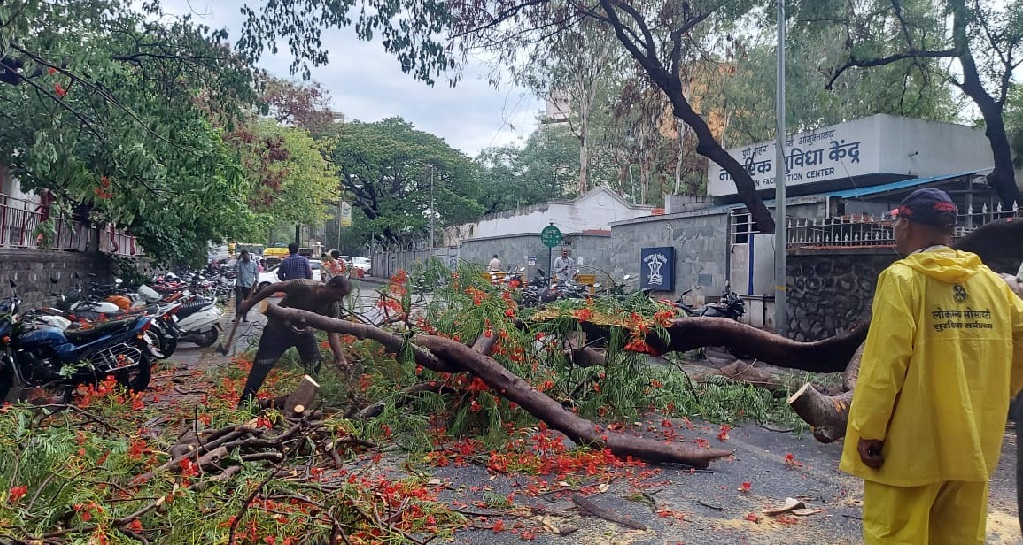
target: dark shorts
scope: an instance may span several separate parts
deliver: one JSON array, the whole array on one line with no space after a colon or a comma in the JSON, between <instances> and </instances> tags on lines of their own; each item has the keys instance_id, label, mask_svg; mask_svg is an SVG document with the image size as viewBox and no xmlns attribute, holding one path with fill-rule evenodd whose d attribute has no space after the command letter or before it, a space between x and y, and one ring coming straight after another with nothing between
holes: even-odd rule
<instances>
[{"instance_id":1,"label":"dark shorts","mask_svg":"<svg viewBox=\"0 0 1023 545\"><path fill-rule=\"evenodd\" d=\"M321 360L320 350L315 336L312 330L305 333L297 333L285 326L278 326L271 323L267 325L260 339L258 348L255 358L255 364L272 365L291 347L295 347L299 354L302 364L308 367L312 364L317 363Z\"/></svg>"}]
</instances>

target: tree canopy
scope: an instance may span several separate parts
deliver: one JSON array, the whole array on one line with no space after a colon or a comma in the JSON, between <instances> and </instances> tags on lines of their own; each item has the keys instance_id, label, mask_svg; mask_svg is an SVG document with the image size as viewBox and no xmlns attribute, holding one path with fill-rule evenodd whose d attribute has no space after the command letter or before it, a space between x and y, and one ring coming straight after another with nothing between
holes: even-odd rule
<instances>
[{"instance_id":1,"label":"tree canopy","mask_svg":"<svg viewBox=\"0 0 1023 545\"><path fill-rule=\"evenodd\" d=\"M390 118L372 123L354 121L345 125L336 136L330 156L340 175L343 198L349 199L353 207L353 225L346 236L364 242L375 236L385 243L406 244L428 240L430 215L434 214L435 234L444 224L463 222L478 216L483 211L476 198L480 191L473 163L469 158L434 135L420 131L401 118Z\"/></svg>"}]
</instances>

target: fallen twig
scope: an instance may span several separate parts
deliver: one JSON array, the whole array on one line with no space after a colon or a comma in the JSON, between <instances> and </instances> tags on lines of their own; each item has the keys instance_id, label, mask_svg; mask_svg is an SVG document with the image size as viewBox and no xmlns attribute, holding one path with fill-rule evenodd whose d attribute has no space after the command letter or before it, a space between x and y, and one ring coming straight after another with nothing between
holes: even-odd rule
<instances>
[{"instance_id":1,"label":"fallen twig","mask_svg":"<svg viewBox=\"0 0 1023 545\"><path fill-rule=\"evenodd\" d=\"M601 507L591 500L579 494L574 494L571 499L578 506L590 514L609 521L617 523L636 530L646 530L647 526L628 517L620 515L612 510Z\"/></svg>"}]
</instances>

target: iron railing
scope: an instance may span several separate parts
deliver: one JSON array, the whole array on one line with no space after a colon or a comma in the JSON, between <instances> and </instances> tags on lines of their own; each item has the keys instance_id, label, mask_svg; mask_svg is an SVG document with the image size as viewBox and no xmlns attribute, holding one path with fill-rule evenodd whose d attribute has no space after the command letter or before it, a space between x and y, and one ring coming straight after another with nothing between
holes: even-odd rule
<instances>
[{"instance_id":1,"label":"iron railing","mask_svg":"<svg viewBox=\"0 0 1023 545\"><path fill-rule=\"evenodd\" d=\"M894 219L887 215L879 218L868 215L851 215L821 219L787 218L787 239L789 248L830 247L892 247L895 243L893 229ZM958 225L953 238L958 238L983 225L999 218L1016 217L1023 217L1018 206L1014 206L1011 212L1004 214L1000 206L990 212L985 205L979 210L968 209L965 213L959 215Z\"/></svg>"},{"instance_id":2,"label":"iron railing","mask_svg":"<svg viewBox=\"0 0 1023 545\"><path fill-rule=\"evenodd\" d=\"M38 228L47 216L43 204L0 194L0 248L38 248L45 238ZM64 217L49 216L53 219L55 233L49 247L60 250L87 250L90 228L80 222ZM99 228L99 250L123 256L135 256L143 254L142 248L136 243L135 237L120 229L108 225Z\"/></svg>"}]
</instances>

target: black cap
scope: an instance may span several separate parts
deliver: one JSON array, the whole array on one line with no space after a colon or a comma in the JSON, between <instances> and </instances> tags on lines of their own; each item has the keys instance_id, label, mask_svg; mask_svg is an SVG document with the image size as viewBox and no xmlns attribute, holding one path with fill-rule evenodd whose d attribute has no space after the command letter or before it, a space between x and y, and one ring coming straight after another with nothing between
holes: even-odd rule
<instances>
[{"instance_id":1,"label":"black cap","mask_svg":"<svg viewBox=\"0 0 1023 545\"><path fill-rule=\"evenodd\" d=\"M957 206L945 191L934 188L921 188L914 191L902 201L898 208L892 211L893 216L903 218L913 222L941 228L955 225L957 221Z\"/></svg>"}]
</instances>

